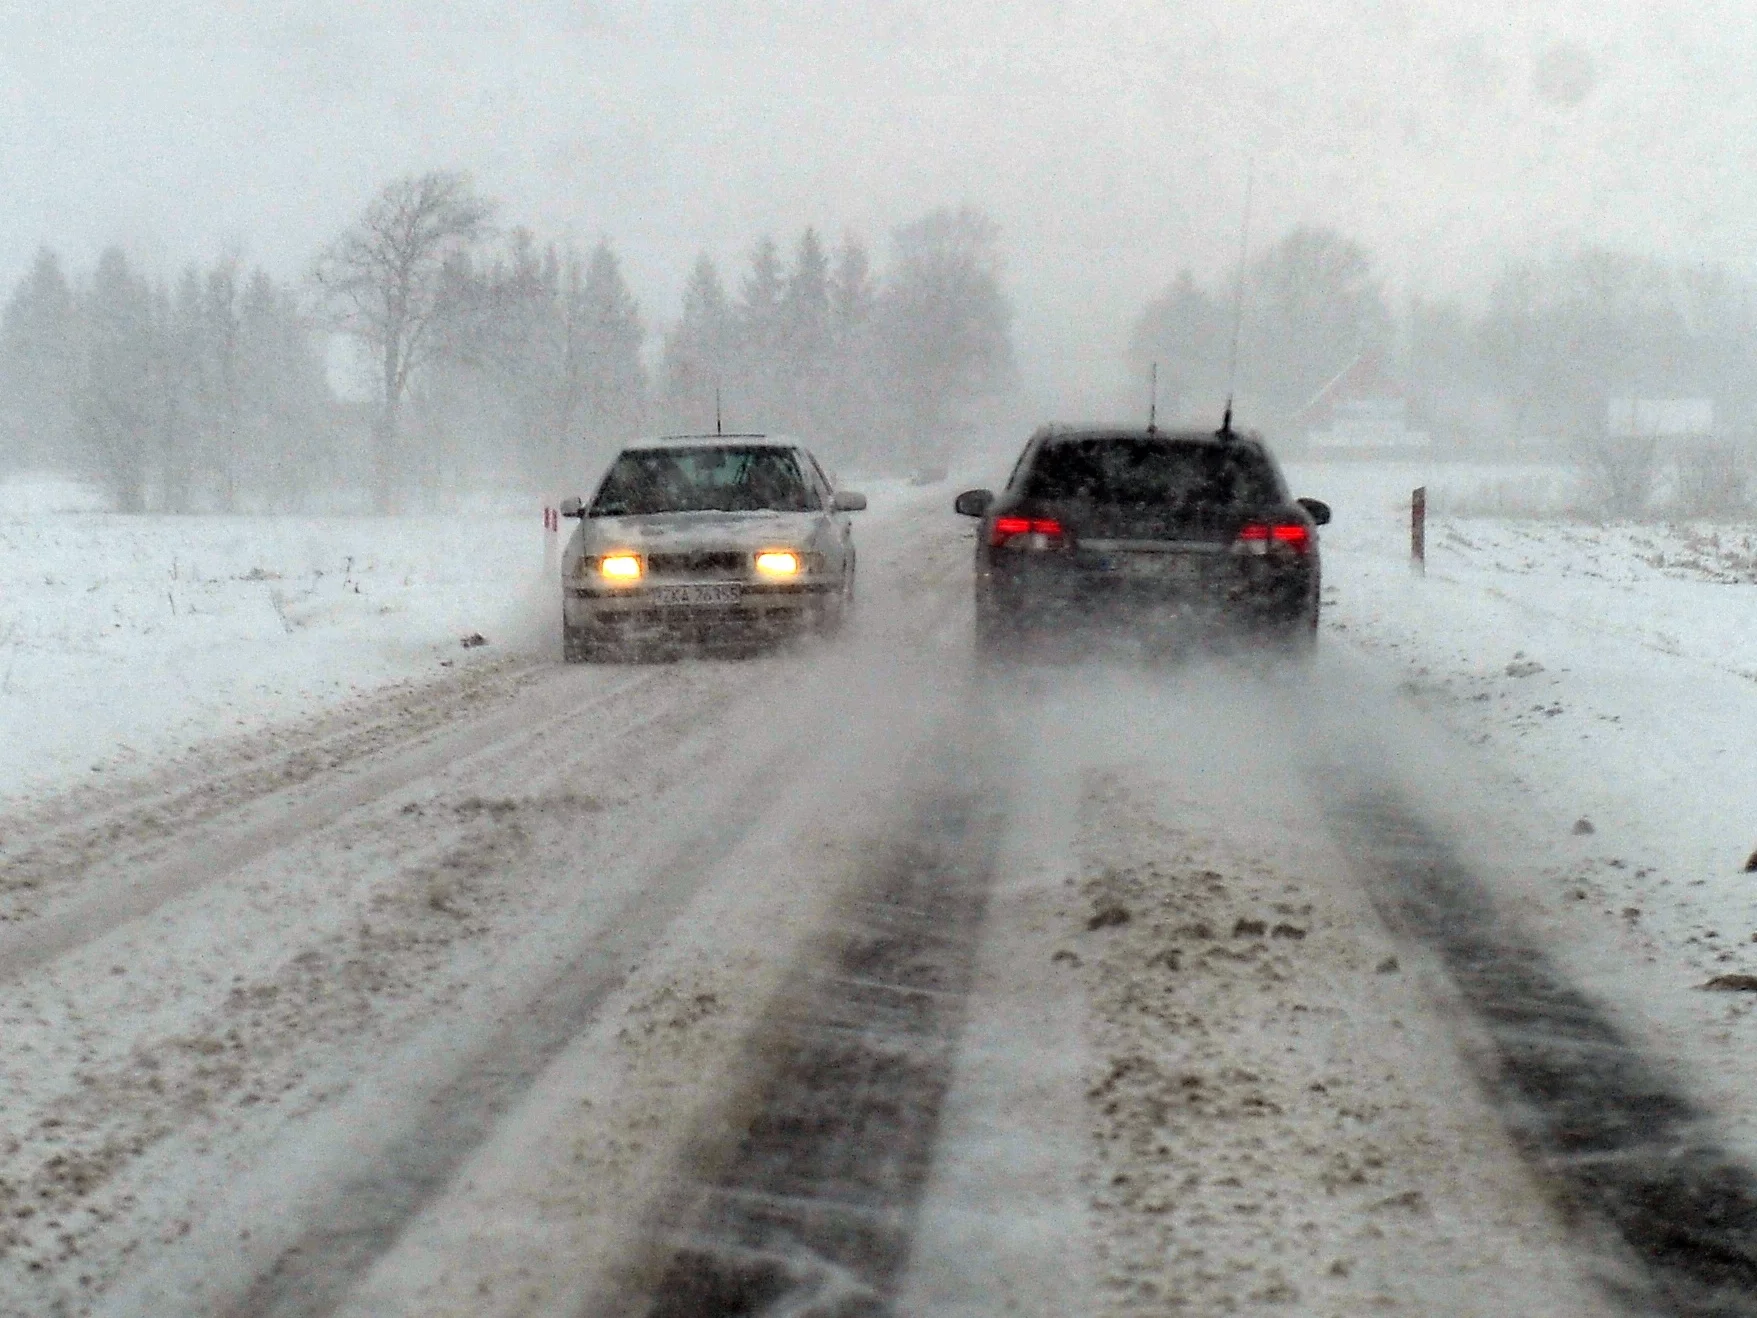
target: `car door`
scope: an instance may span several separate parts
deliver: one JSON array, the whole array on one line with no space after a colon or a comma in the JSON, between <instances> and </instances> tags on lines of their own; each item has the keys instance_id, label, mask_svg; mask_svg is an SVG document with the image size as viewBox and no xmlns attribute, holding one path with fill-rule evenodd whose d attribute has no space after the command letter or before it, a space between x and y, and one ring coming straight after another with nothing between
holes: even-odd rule
<instances>
[{"instance_id":1,"label":"car door","mask_svg":"<svg viewBox=\"0 0 1757 1318\"><path fill-rule=\"evenodd\" d=\"M852 565L852 522L850 514L836 511L834 507L834 485L821 463L809 450L802 450L813 483L819 494L822 508L831 525L830 552L834 559L833 567L845 578Z\"/></svg>"}]
</instances>

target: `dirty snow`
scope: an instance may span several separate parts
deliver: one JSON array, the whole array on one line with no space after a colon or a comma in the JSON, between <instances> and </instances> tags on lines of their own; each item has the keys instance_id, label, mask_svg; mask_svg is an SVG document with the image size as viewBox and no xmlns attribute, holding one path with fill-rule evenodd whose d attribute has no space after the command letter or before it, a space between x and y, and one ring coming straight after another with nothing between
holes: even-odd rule
<instances>
[{"instance_id":1,"label":"dirty snow","mask_svg":"<svg viewBox=\"0 0 1757 1318\"><path fill-rule=\"evenodd\" d=\"M1757 972L1757 879L1742 870L1757 840L1757 631L1757 524L1599 524L1577 518L1430 516L1426 575L1412 573L1408 548L1408 497L1415 484L1464 493L1507 474L1444 466L1378 469L1337 464L1290 472L1303 493L1334 497L1341 512L1324 539L1329 631L1336 656L1350 660L1335 707L1357 712L1400 748L1409 785L1452 821L1484 870L1499 871L1502 894L1557 953L1577 981L1616 1009L1625 1028L1672 1063L1690 1091L1714 1108L1748 1157L1757 1157L1756 1021L1750 996L1701 991L1718 974Z\"/></svg>"},{"instance_id":2,"label":"dirty snow","mask_svg":"<svg viewBox=\"0 0 1757 1318\"><path fill-rule=\"evenodd\" d=\"M832 736L767 726L795 660L596 671L551 665L538 518L110 518L63 491L0 511L0 799L10 800L0 962L18 960L0 1000L11 1049L1 1080L0 1200L17 1208L0 1238L0 1296L15 1305L143 1312L206 1286L215 1303L297 1237L377 1126L409 1120L464 1045L490 1040L581 941L614 926L672 845L718 859L707 887L673 894L694 916L631 952L631 977L353 1298L361 1312L408 1312L417 1295L464 1312L479 1275L571 1293L559 1259L589 1237L595 1266L714 1097L708 1091L831 888L784 920L786 884L839 873L896 789L899 751L968 671L967 524L943 509L951 491L877 487L862 541L863 605L846 670L821 676ZM1069 1311L1152 1312L1180 1297L1199 1312L1274 1303L1295 1312L1434 1311L1594 1312L1589 1261L1559 1225L1459 1060L1470 1039L1436 970L1382 928L1307 797L1276 710L1306 709L1312 734L1382 751L1518 917L1757 1156L1755 998L1699 988L1712 974L1757 973L1757 881L1740 870L1757 841L1757 601L1751 529L1465 515L1518 473L1331 465L1295 469L1297 492L1330 500L1324 653L1302 681L1244 687L1207 676L1026 672L1001 708L1022 744L1014 816L903 1312L988 1312L989 1284L1040 1273L1057 1237L1091 1249L1037 1292ZM599 1144L526 1194L515 1177L590 1100ZM1425 578L1407 563L1407 491L1425 482L1437 499ZM667 1042L608 1073L598 1065L633 1028ZM462 1259L501 1231L489 1258L435 1281L433 1258ZM31 931L59 931L48 965L27 955ZM745 949L724 965L705 952L710 929ZM724 830L761 817L772 827L758 847ZM924 722L886 727L895 705ZM643 1106L668 1085L664 1119Z\"/></svg>"}]
</instances>

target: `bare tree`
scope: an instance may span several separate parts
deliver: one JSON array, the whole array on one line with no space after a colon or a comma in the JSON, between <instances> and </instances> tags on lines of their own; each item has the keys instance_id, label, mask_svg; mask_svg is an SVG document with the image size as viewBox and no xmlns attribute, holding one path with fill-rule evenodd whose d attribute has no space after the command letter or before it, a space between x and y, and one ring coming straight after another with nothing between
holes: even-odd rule
<instances>
[{"instance_id":1,"label":"bare tree","mask_svg":"<svg viewBox=\"0 0 1757 1318\"><path fill-rule=\"evenodd\" d=\"M1703 440L1689 444L1677 454L1672 475L1674 502L1683 515L1701 517L1736 516L1750 510L1748 492L1751 481L1751 462L1739 443L1727 440Z\"/></svg>"},{"instance_id":2,"label":"bare tree","mask_svg":"<svg viewBox=\"0 0 1757 1318\"><path fill-rule=\"evenodd\" d=\"M447 311L445 263L478 242L486 232L493 205L476 194L466 175L432 172L391 182L356 222L319 259L312 276L334 326L357 337L373 359L378 407L373 429L373 496L378 512L395 509L400 410L412 376L438 346L439 329Z\"/></svg>"},{"instance_id":3,"label":"bare tree","mask_svg":"<svg viewBox=\"0 0 1757 1318\"><path fill-rule=\"evenodd\" d=\"M1254 398L1268 411L1265 419L1278 426L1292 421L1323 384L1363 352L1386 349L1393 340L1393 321L1367 248L1338 231L1322 226L1298 225L1251 262L1246 284L1244 337L1247 348L1240 365L1239 394Z\"/></svg>"},{"instance_id":4,"label":"bare tree","mask_svg":"<svg viewBox=\"0 0 1757 1318\"><path fill-rule=\"evenodd\" d=\"M1658 470L1658 439L1651 435L1614 436L1602 435L1576 446L1576 454L1589 500L1606 515L1615 518L1633 518L1645 511L1651 499Z\"/></svg>"}]
</instances>

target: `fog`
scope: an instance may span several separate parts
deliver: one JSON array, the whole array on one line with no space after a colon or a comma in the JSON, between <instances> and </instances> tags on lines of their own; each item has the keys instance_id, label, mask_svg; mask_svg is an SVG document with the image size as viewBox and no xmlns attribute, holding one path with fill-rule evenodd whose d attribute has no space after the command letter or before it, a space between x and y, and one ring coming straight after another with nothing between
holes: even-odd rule
<instances>
[{"instance_id":1,"label":"fog","mask_svg":"<svg viewBox=\"0 0 1757 1318\"><path fill-rule=\"evenodd\" d=\"M1757 1313L1757 836L1757 402L1751 6L1337 0L998 0L984 5L718 0L74 0L0 13L0 996L0 1312L112 1314L1067 1313ZM625 444L723 429L727 438L640 456L598 483ZM1129 431L1039 432L1048 421L1128 423Z\"/></svg>"},{"instance_id":2,"label":"fog","mask_svg":"<svg viewBox=\"0 0 1757 1318\"><path fill-rule=\"evenodd\" d=\"M388 178L432 168L468 171L509 221L588 245L609 238L652 325L673 319L695 254L739 260L757 235L855 231L877 246L892 227L939 205L973 205L999 224L1016 309L1022 384L1039 407L1073 414L1113 405L1123 383L1120 345L1143 296L1186 266L1214 275L1234 256L1246 167L1256 167L1259 233L1308 222L1337 226L1373 250L1394 292L1482 294L1471 278L1485 260L1588 242L1683 260L1736 261L1757 209L1736 126L1749 121L1752 14L1733 4L1692 7L1687 18L1633 3L1474 6L1384 2L1278 5L996 3L977 7L838 4L529 4L517 11L479 3L82 4L11 8L0 30L8 103L8 189L0 204L0 271L17 278L43 243L83 266L112 241L165 272L231 249L292 279Z\"/></svg>"}]
</instances>

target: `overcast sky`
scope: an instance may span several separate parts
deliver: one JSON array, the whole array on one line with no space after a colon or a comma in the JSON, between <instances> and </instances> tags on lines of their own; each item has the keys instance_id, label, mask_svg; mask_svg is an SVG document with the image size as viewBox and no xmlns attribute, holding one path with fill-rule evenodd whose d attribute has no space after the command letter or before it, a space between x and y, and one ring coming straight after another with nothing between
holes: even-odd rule
<instances>
[{"instance_id":1,"label":"overcast sky","mask_svg":"<svg viewBox=\"0 0 1757 1318\"><path fill-rule=\"evenodd\" d=\"M890 228L938 204L975 204L1002 225L1022 356L1039 394L1077 408L1113 387L1119 346L1134 311L1184 264L1211 276L1234 255L1247 161L1255 161L1260 238L1305 218L1337 225L1371 245L1394 289L1469 290L1499 253L1591 241L1749 268L1757 213L1757 6L1714 0L1663 6L1631 0L1518 4L1337 0L1333 3L1001 0L963 5L804 0L584 4L574 0L292 0L248 5L231 0L0 0L0 273L10 283L44 242L82 266L109 241L166 270L232 246L283 275L295 275L388 177L429 168L463 168L502 203L502 221L618 246L650 324L669 321L689 262L706 247L734 277L753 237L767 231L789 244L803 226L865 235L881 260Z\"/></svg>"}]
</instances>

